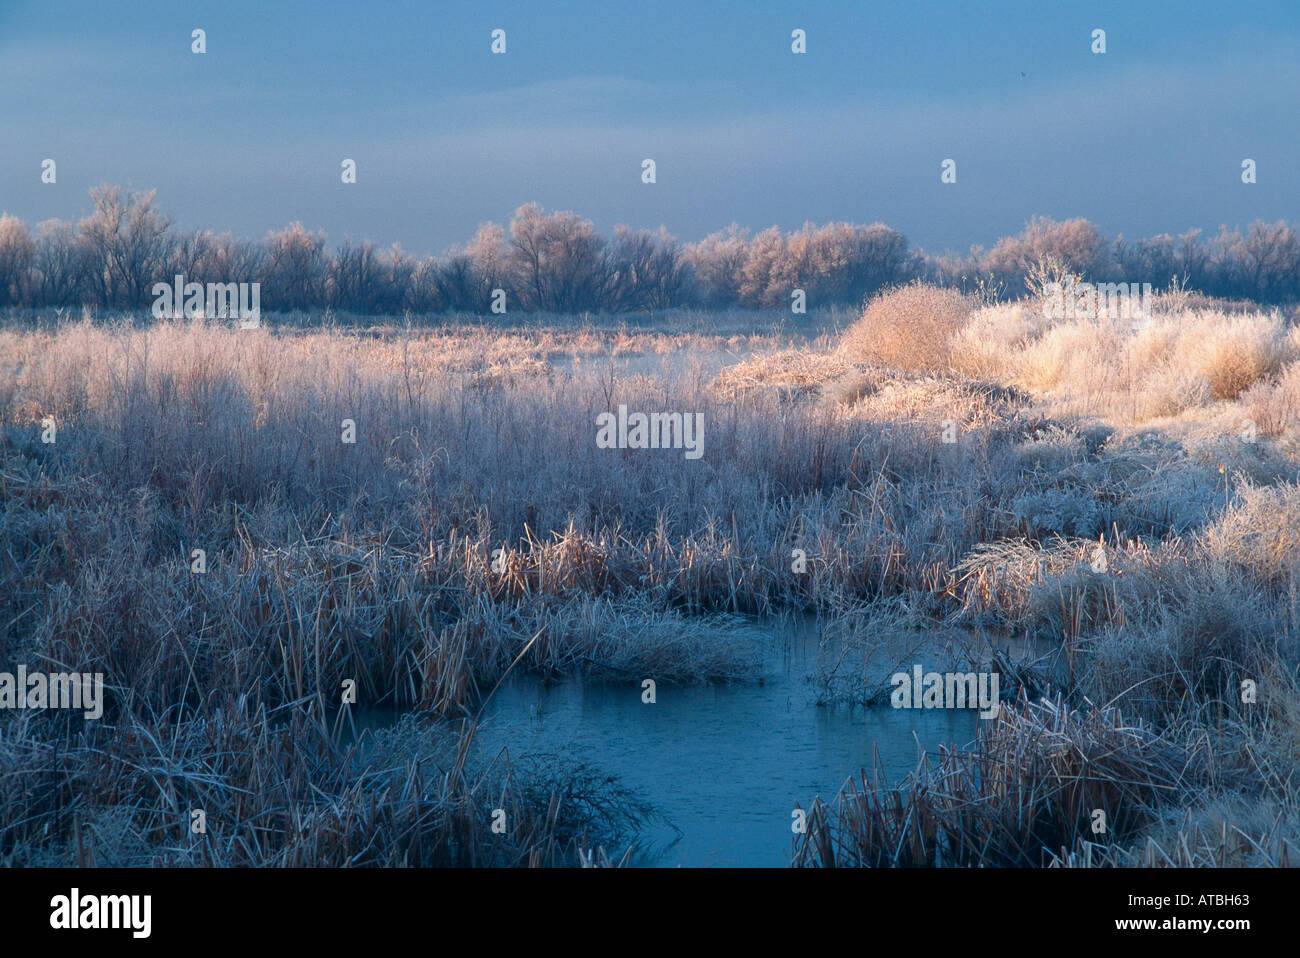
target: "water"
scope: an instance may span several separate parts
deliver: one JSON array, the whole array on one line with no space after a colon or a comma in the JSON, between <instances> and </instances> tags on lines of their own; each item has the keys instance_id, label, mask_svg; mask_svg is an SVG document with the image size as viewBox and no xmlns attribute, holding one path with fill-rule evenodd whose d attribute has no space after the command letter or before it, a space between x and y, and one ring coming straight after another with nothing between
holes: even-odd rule
<instances>
[{"instance_id":1,"label":"water","mask_svg":"<svg viewBox=\"0 0 1300 958\"><path fill-rule=\"evenodd\" d=\"M643 833L637 863L660 866L781 866L789 863L792 840L791 821L796 802L806 811L815 797L830 801L847 778L873 765L875 749L891 784L915 767L919 751L947 742L966 743L975 737L975 713L963 710L896 710L887 706L871 708L819 707L806 676L817 668L817 635L806 630L771 638L763 684L657 687L655 704L643 704L640 682L598 683L575 680L548 684L528 676L506 681L487 705L475 743L487 755L507 746L512 759L532 754L553 754L588 763L614 776L672 822ZM614 858L624 849L605 849Z\"/></svg>"}]
</instances>

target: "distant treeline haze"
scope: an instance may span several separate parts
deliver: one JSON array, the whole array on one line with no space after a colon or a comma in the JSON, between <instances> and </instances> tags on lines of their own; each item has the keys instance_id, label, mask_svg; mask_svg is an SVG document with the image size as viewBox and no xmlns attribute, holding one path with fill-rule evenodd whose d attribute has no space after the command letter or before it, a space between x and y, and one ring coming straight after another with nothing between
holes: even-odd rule
<instances>
[{"instance_id":1,"label":"distant treeline haze","mask_svg":"<svg viewBox=\"0 0 1300 958\"><path fill-rule=\"evenodd\" d=\"M784 233L774 227L755 233L734 225L694 243L680 243L662 228L656 232L618 227L611 238L599 234L591 222L572 212L546 212L534 203L519 207L508 225L485 223L466 244L441 257L413 258L399 248L347 240L330 250L325 235L294 223L259 242L175 229L156 205L155 194L105 185L90 190L95 210L76 225L54 219L31 226L7 213L0 218L0 306L145 308L153 304L152 286L182 273L188 283L260 282L262 309L278 311L330 308L360 314L490 312L494 289L505 290L508 311L619 312L679 307L773 309L790 307L792 290L803 289L808 306L857 303L881 288L917 279L969 289L979 285L1004 297L1021 294L1028 269L1050 257L1084 278L1101 282L1149 282L1159 289L1173 282L1211 295L1273 303L1300 301L1300 242L1289 224L1258 222L1204 239L1198 230L1140 240L1106 239L1089 221L1035 219L1018 235L960 257L926 255L890 226L836 223Z\"/></svg>"}]
</instances>

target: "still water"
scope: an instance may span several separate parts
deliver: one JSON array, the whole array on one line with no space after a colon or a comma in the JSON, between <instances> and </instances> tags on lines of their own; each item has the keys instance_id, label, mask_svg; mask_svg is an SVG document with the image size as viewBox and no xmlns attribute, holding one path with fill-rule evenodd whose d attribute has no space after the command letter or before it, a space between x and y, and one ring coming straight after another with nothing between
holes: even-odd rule
<instances>
[{"instance_id":1,"label":"still water","mask_svg":"<svg viewBox=\"0 0 1300 958\"><path fill-rule=\"evenodd\" d=\"M915 767L920 748L931 750L941 743L965 743L974 738L976 717L967 710L898 710L888 707L821 707L808 676L816 671L820 653L816 631L803 630L769 638L762 683L701 686L658 686L654 704L643 704L640 682L598 683L575 680L546 684L530 676L507 680L487 704L475 743L484 755L507 748L511 759L540 754L585 762L616 777L669 821L644 832L633 863L660 866L780 866L788 864L792 843L791 818L796 801L805 811L816 796L829 802L847 778L873 765L875 751L891 784ZM625 849L605 849L614 859Z\"/></svg>"}]
</instances>

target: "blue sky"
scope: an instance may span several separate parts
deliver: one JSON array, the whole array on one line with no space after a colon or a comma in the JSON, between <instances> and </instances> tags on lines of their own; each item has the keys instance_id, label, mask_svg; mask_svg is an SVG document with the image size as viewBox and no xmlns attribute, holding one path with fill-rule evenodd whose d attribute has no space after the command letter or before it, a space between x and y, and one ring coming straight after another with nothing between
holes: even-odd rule
<instances>
[{"instance_id":1,"label":"blue sky","mask_svg":"<svg viewBox=\"0 0 1300 958\"><path fill-rule=\"evenodd\" d=\"M505 221L522 201L579 211L607 232L617 223L668 230L689 241L726 225L799 227L804 221L886 222L929 250L959 250L1018 231L1031 215L1087 216L1109 234L1142 235L1300 217L1300 3L1142 2L1101 3L1009 2L559 2L205 2L0 0L0 208L30 221L84 216L89 186L104 181L158 190L160 203L177 224L257 238L296 219L331 236L399 243L414 253L442 252L487 220ZM1246 156L1258 161L1258 183L1242 185L1239 165ZM57 160L58 184L40 184L40 162ZM507 54L490 54L490 31L507 30ZM357 160L358 183L340 183L340 161ZM940 183L940 162L956 159L958 183ZM208 53L190 53L190 32L205 29ZM1092 29L1106 29L1107 53L1090 53ZM806 30L808 53L792 54L789 33ZM657 161L657 183L639 179L644 157Z\"/></svg>"}]
</instances>

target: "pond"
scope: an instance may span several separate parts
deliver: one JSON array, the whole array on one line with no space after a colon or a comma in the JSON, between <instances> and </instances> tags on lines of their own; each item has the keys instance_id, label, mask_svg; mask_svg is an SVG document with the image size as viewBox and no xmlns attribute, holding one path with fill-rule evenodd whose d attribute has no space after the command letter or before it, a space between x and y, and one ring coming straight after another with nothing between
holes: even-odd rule
<instances>
[{"instance_id":1,"label":"pond","mask_svg":"<svg viewBox=\"0 0 1300 958\"><path fill-rule=\"evenodd\" d=\"M574 680L546 683L530 675L508 679L486 705L475 745L486 756L506 747L512 759L541 754L584 762L614 776L671 822L643 834L632 863L657 866L784 866L790 861L794 804L806 810L815 797L830 801L849 777L874 764L876 752L891 784L915 767L920 750L952 742L963 744L974 738L976 721L973 711L819 706L808 676L816 672L822 651L816 628L800 628L771 634L761 683L656 687L654 704L643 703L640 682L611 683ZM606 849L613 859L624 849Z\"/></svg>"}]
</instances>

